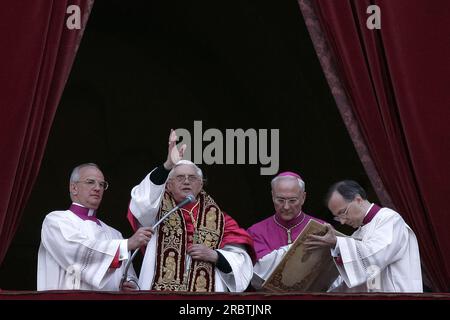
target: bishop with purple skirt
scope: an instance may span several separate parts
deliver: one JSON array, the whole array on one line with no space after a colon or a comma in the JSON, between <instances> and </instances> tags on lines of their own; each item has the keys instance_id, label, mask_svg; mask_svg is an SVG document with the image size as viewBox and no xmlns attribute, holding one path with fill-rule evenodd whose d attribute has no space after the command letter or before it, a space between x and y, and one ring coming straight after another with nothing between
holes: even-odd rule
<instances>
[{"instance_id":1,"label":"bishop with purple skirt","mask_svg":"<svg viewBox=\"0 0 450 320\"><path fill-rule=\"evenodd\" d=\"M254 266L254 273L252 281L252 285L255 289L259 289L261 285L270 275L277 266L291 245L295 240L311 219L324 223L322 220L313 217L305 213L302 208L306 198L305 183L299 174L291 171L287 171L279 174L271 181L272 195L275 211L273 215L255 224L248 229L249 234L252 236L257 257L257 261Z\"/></svg>"}]
</instances>

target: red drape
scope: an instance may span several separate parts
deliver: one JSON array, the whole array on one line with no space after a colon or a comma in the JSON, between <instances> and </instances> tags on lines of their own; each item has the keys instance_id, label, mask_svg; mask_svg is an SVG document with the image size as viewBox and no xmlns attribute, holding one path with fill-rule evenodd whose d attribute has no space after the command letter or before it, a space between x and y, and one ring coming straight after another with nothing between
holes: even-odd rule
<instances>
[{"instance_id":1,"label":"red drape","mask_svg":"<svg viewBox=\"0 0 450 320\"><path fill-rule=\"evenodd\" d=\"M23 0L21 1L9 1L0 8L0 28L2 36L0 40L0 162L0 262L2 262L20 221L21 215L38 173L52 122L65 84L94 0ZM66 13L69 5L77 5L81 10L81 29L70 29L65 25L72 12Z\"/></svg>"},{"instance_id":2,"label":"red drape","mask_svg":"<svg viewBox=\"0 0 450 320\"><path fill-rule=\"evenodd\" d=\"M381 192L384 187L387 195L380 194L380 199L390 201L414 230L418 238L422 260L434 290L447 291L450 287L450 234L447 229L450 224L447 198L450 193L450 131L448 122L450 118L450 92L448 88L450 69L450 27L448 16L450 9L450 0L427 1L419 0L332 0L298 0L322 66L338 106L362 160L373 165L368 173L374 183L379 178L382 184L374 188ZM369 15L366 11L369 5L377 4L381 10L381 30L369 30L366 25Z\"/></svg>"}]
</instances>

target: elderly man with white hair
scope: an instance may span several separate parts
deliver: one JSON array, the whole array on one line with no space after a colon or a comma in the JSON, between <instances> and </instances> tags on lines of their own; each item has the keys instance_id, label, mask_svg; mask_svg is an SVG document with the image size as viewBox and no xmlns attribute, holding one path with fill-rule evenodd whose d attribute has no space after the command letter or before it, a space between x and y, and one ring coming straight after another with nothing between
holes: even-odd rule
<instances>
[{"instance_id":1,"label":"elderly man with white hair","mask_svg":"<svg viewBox=\"0 0 450 320\"><path fill-rule=\"evenodd\" d=\"M288 171L279 174L271 181L272 199L274 204L275 214L253 225L247 230L252 236L257 257L257 261L254 267L254 276L252 282L253 287L258 290L261 285L263 280L266 280L282 259L284 255L301 232L306 226L309 220L313 219L321 223L322 221L309 215L301 210L306 198L305 184L302 178L296 173Z\"/></svg>"},{"instance_id":2,"label":"elderly man with white hair","mask_svg":"<svg viewBox=\"0 0 450 320\"><path fill-rule=\"evenodd\" d=\"M139 285L142 290L175 291L208 292L242 292L248 287L253 273L252 265L253 245L251 237L230 216L223 212L210 195L203 190L203 173L193 162L182 160L184 145L179 151L176 145L176 135L172 129L170 136L167 160L148 174L141 183L132 189L128 218L134 229L140 226L153 226L157 221L189 195L193 195L196 200L174 212L159 225L146 248L145 254L139 279Z\"/></svg>"},{"instance_id":3,"label":"elderly man with white hair","mask_svg":"<svg viewBox=\"0 0 450 320\"><path fill-rule=\"evenodd\" d=\"M95 163L85 163L74 168L70 177L69 188L72 205L66 210L59 210L53 211L46 216L42 224L41 239L38 255L37 280L37 290L91 290L114 291L121 289L126 290L136 290L136 279L134 271L131 266L130 278L121 285L121 278L125 268L125 263L129 258L129 251L134 250L148 243L152 232L151 228L139 228L134 235L127 239L123 239L122 234L118 231L97 218L96 212L100 205L108 185L100 168Z\"/></svg>"}]
</instances>

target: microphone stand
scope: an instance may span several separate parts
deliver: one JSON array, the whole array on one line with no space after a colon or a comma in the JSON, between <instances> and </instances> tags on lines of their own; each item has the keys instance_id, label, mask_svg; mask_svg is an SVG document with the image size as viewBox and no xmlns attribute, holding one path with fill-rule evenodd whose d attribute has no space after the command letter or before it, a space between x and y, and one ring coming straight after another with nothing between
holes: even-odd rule
<instances>
[{"instance_id":1,"label":"microphone stand","mask_svg":"<svg viewBox=\"0 0 450 320\"><path fill-rule=\"evenodd\" d=\"M188 195L186 198L168 212L159 220L152 226L152 227L155 232L156 227L161 223L169 216L174 212L181 208L187 204L193 202L196 198L192 195ZM136 248L129 260L127 261L124 272L121 279L119 288L122 290L123 284L126 280L128 275L128 270L133 260L139 251L140 248Z\"/></svg>"}]
</instances>

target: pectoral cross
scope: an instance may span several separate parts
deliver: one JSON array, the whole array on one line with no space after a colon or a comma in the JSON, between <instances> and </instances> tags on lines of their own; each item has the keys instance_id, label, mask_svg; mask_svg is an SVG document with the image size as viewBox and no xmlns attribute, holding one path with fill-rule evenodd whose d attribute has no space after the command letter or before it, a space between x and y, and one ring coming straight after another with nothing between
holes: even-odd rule
<instances>
[{"instance_id":1,"label":"pectoral cross","mask_svg":"<svg viewBox=\"0 0 450 320\"><path fill-rule=\"evenodd\" d=\"M280 227L286 231L287 235L287 240L288 244L290 244L292 243L291 230L292 230L301 224L304 220L306 215L301 212L303 215L302 219L296 224L293 226L289 228L286 227L279 223L276 218L274 214L273 218L274 222Z\"/></svg>"},{"instance_id":2,"label":"pectoral cross","mask_svg":"<svg viewBox=\"0 0 450 320\"><path fill-rule=\"evenodd\" d=\"M291 229L288 229L286 230L288 239L288 244L291 244L292 243L291 234Z\"/></svg>"}]
</instances>

